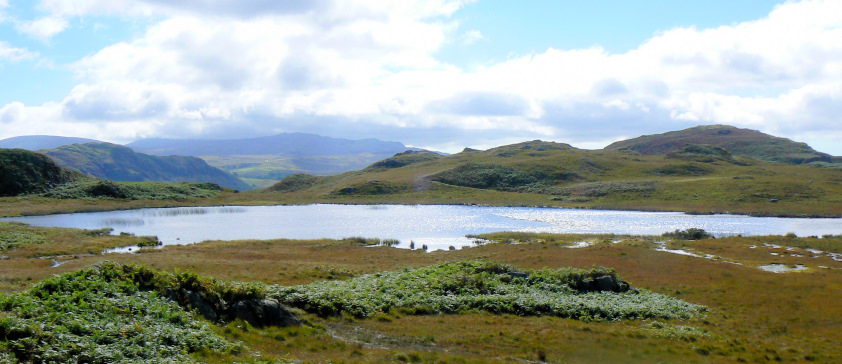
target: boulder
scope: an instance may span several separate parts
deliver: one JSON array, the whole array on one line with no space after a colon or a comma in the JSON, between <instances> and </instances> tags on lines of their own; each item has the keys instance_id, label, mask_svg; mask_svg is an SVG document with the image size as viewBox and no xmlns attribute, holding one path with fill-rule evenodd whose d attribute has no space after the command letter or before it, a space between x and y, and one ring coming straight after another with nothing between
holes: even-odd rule
<instances>
[{"instance_id":1,"label":"boulder","mask_svg":"<svg viewBox=\"0 0 842 364\"><path fill-rule=\"evenodd\" d=\"M231 306L231 316L242 319L255 327L276 326L286 327L287 326L300 326L301 324L297 317L278 301L274 299L249 299L239 301Z\"/></svg>"}]
</instances>

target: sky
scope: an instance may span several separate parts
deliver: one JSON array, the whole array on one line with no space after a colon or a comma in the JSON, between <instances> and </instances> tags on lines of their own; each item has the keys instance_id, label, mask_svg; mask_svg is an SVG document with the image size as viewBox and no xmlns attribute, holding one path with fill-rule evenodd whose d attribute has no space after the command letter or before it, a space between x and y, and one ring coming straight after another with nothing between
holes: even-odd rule
<instances>
[{"instance_id":1,"label":"sky","mask_svg":"<svg viewBox=\"0 0 842 364\"><path fill-rule=\"evenodd\" d=\"M842 154L842 0L767 1L557 0L369 0L365 1L295 0L0 0L0 139L25 135L60 135L127 143L145 137L223 139L301 132L353 139L377 138L445 152L456 152L466 147L481 149L534 139L566 143L593 150L619 140L706 124L726 124L805 142L823 153Z\"/></svg>"}]
</instances>

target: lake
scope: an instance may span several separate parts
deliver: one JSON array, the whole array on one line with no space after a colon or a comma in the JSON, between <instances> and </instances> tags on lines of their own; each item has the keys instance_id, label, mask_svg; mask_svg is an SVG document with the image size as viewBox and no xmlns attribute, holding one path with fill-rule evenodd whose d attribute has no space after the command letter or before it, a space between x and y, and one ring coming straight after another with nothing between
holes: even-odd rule
<instances>
[{"instance_id":1,"label":"lake","mask_svg":"<svg viewBox=\"0 0 842 364\"><path fill-rule=\"evenodd\" d=\"M155 235L165 244L188 244L209 240L270 239L285 238L294 239L343 238L355 236L401 240L399 247L407 247L414 241L417 249L426 244L432 250L470 245L474 242L464 235L501 231L515 231L565 233L601 233L657 235L678 229L701 228L717 236L738 235L781 235L792 232L800 236L842 234L842 219L821 219L754 217L734 215L689 215L678 212L647 212L545 208L457 206L449 205L341 205L316 204L295 206L231 206L164 208L4 218L0 221L18 221L37 226L66 227L86 229L114 228L114 234L124 232L139 235Z\"/></svg>"}]
</instances>

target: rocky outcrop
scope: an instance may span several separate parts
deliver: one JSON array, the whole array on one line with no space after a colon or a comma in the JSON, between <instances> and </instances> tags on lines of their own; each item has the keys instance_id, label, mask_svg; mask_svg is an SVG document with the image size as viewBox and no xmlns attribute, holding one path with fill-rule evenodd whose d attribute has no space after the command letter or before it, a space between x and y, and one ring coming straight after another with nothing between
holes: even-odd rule
<instances>
[{"instance_id":1,"label":"rocky outcrop","mask_svg":"<svg viewBox=\"0 0 842 364\"><path fill-rule=\"evenodd\" d=\"M297 317L278 301L274 299L252 299L248 300L242 300L235 303L230 310L234 317L244 320L255 327L274 326L279 326L283 327L290 326L300 326L301 324Z\"/></svg>"},{"instance_id":2,"label":"rocky outcrop","mask_svg":"<svg viewBox=\"0 0 842 364\"><path fill-rule=\"evenodd\" d=\"M578 291L583 293L588 292L612 292L619 293L631 291L631 288L628 282L620 280L615 277L609 275L605 275L591 279L585 279L577 283L576 288Z\"/></svg>"},{"instance_id":3,"label":"rocky outcrop","mask_svg":"<svg viewBox=\"0 0 842 364\"><path fill-rule=\"evenodd\" d=\"M278 326L282 327L291 326L301 326L300 322L296 316L278 301L274 299L263 299L257 298L240 300L229 304L218 298L208 298L197 292L181 289L177 290L167 289L166 297L177 302L182 306L194 310L200 315L209 320L215 322L242 319L255 327Z\"/></svg>"}]
</instances>

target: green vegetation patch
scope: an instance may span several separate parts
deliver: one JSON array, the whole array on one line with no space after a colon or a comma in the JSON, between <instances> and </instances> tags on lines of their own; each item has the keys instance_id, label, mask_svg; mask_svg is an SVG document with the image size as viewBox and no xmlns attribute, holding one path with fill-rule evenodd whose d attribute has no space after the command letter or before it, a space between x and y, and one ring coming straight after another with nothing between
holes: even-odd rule
<instances>
[{"instance_id":1,"label":"green vegetation patch","mask_svg":"<svg viewBox=\"0 0 842 364\"><path fill-rule=\"evenodd\" d=\"M455 313L469 311L482 311L523 315L547 315L583 319L603 319L610 320L644 318L691 318L701 315L707 308L645 290L630 290L626 283L618 280L613 270L606 268L584 270L571 268L559 269L521 270L512 266L484 260L443 263L426 267L364 275L345 281L319 282L299 286L270 288L270 295L289 305L322 315L349 314L358 317L366 317L379 312L387 312L394 309L411 314ZM607 283L600 290L595 282Z\"/></svg>"},{"instance_id":2,"label":"green vegetation patch","mask_svg":"<svg viewBox=\"0 0 842 364\"><path fill-rule=\"evenodd\" d=\"M405 192L410 190L409 186L403 184L374 180L354 184L348 187L342 188L331 192L331 195L340 196L350 196L354 195L358 196L363 195L378 195L391 194Z\"/></svg>"},{"instance_id":3,"label":"green vegetation patch","mask_svg":"<svg viewBox=\"0 0 842 364\"><path fill-rule=\"evenodd\" d=\"M545 186L546 182L549 178L545 173L538 171L530 171L508 166L480 163L469 163L461 165L449 170L431 176L432 180L447 184L468 187L486 189L492 189L508 191L523 190L532 188Z\"/></svg>"},{"instance_id":4,"label":"green vegetation patch","mask_svg":"<svg viewBox=\"0 0 842 364\"><path fill-rule=\"evenodd\" d=\"M587 199L606 196L633 195L649 195L656 191L656 184L652 181L614 181L610 182L597 182L585 183L563 188L558 190L558 197L555 199L563 200L570 199L574 200L583 199Z\"/></svg>"},{"instance_id":5,"label":"green vegetation patch","mask_svg":"<svg viewBox=\"0 0 842 364\"><path fill-rule=\"evenodd\" d=\"M397 168L416 163L440 159L442 155L428 151L406 151L395 155L392 157L379 161L365 169L369 170L386 169Z\"/></svg>"},{"instance_id":6,"label":"green vegetation patch","mask_svg":"<svg viewBox=\"0 0 842 364\"><path fill-rule=\"evenodd\" d=\"M21 246L43 244L47 242L47 237L38 231L38 230L22 224L12 223L0 223L0 251L6 251Z\"/></svg>"},{"instance_id":7,"label":"green vegetation patch","mask_svg":"<svg viewBox=\"0 0 842 364\"><path fill-rule=\"evenodd\" d=\"M711 145L687 144L677 151L667 153L666 157L670 158L707 163L718 161L724 161L733 162L733 156L726 149L716 146Z\"/></svg>"},{"instance_id":8,"label":"green vegetation patch","mask_svg":"<svg viewBox=\"0 0 842 364\"><path fill-rule=\"evenodd\" d=\"M320 177L307 174L296 173L289 176L266 189L270 191L283 192L293 192L305 189L310 187L317 183L321 179Z\"/></svg>"},{"instance_id":9,"label":"green vegetation patch","mask_svg":"<svg viewBox=\"0 0 842 364\"><path fill-rule=\"evenodd\" d=\"M185 311L175 302L150 289L150 284L168 276L160 276L151 270L105 262L100 266L58 276L41 282L28 291L0 297L0 353L22 362L84 362L95 363L118 362L190 362L188 354L199 351L223 352L240 349L213 332L208 324Z\"/></svg>"},{"instance_id":10,"label":"green vegetation patch","mask_svg":"<svg viewBox=\"0 0 842 364\"><path fill-rule=\"evenodd\" d=\"M709 174L714 171L710 168L694 164L684 164L682 165L667 165L653 169L654 170L649 171L649 174L661 176L701 176Z\"/></svg>"},{"instance_id":11,"label":"green vegetation patch","mask_svg":"<svg viewBox=\"0 0 842 364\"><path fill-rule=\"evenodd\" d=\"M93 180L91 181L81 181L63 185L43 194L46 197L65 199L117 199L140 200L177 200L191 198L204 198L217 197L223 188L214 183L190 183L186 182L178 183L148 182L115 182L103 180Z\"/></svg>"}]
</instances>

